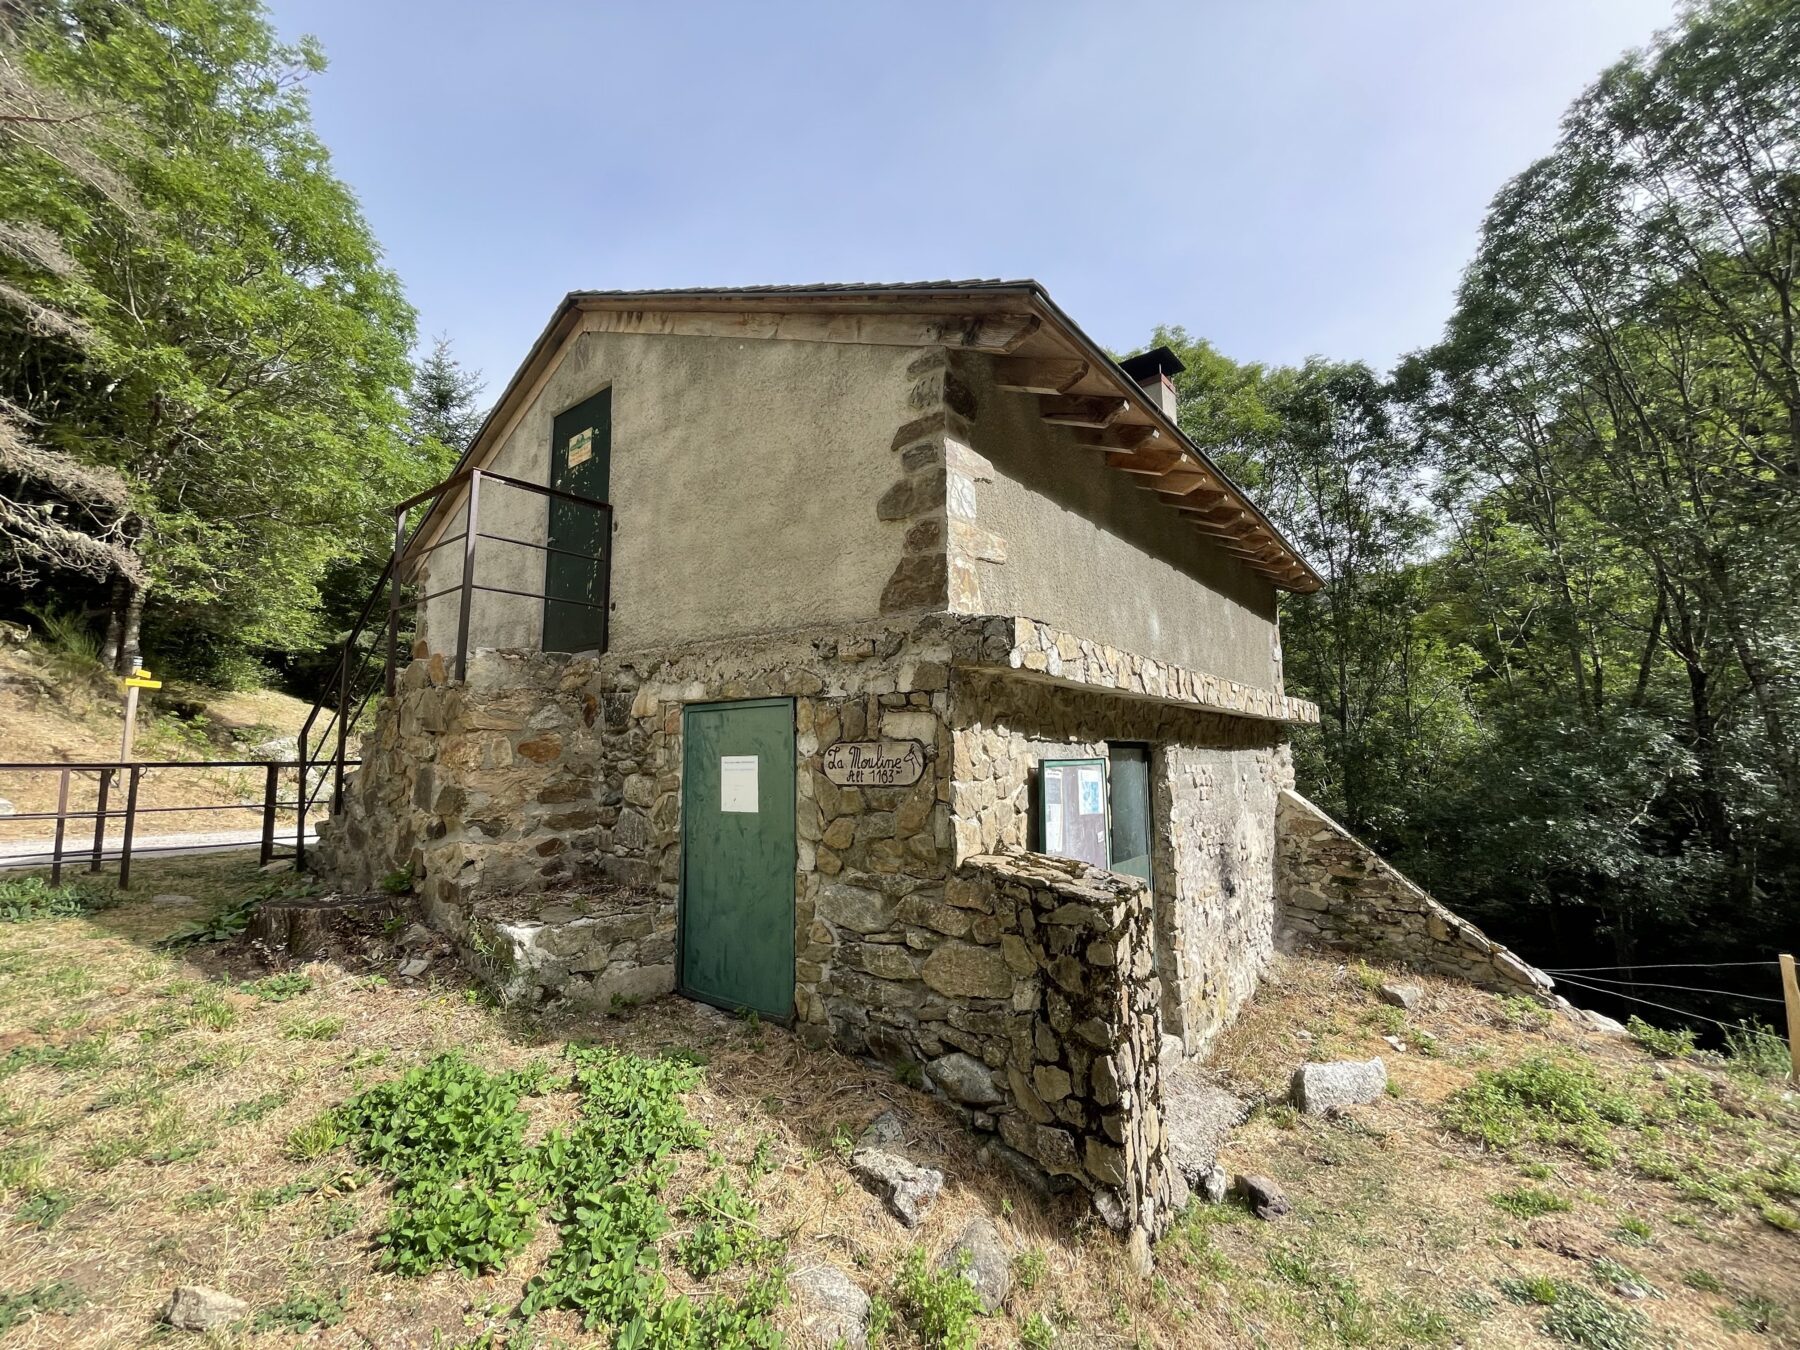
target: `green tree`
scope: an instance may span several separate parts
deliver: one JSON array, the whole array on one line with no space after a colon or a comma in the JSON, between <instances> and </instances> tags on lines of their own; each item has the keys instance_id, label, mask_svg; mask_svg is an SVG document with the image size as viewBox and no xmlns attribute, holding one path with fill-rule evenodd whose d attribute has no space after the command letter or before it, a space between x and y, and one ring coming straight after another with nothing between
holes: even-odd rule
<instances>
[{"instance_id":1,"label":"green tree","mask_svg":"<svg viewBox=\"0 0 1800 1350\"><path fill-rule=\"evenodd\" d=\"M1690 7L1679 30L1607 71L1570 112L1557 147L1496 197L1444 342L1405 372L1416 415L1441 469L1442 501L1463 522L1453 554L1461 614L1486 664L1475 684L1492 735L1478 780L1489 785L1463 802L1459 857L1514 906L1585 911L1596 932L1627 960L1643 940L1725 943L1764 938L1800 891L1800 762L1800 454L1795 275L1800 238L1800 10L1767 0L1719 0ZM1510 788L1533 783L1535 810Z\"/></svg>"},{"instance_id":2,"label":"green tree","mask_svg":"<svg viewBox=\"0 0 1800 1350\"><path fill-rule=\"evenodd\" d=\"M478 400L485 386L479 371L466 370L453 354L448 337L435 337L430 353L416 365L408 401L408 436L411 444L432 460L438 472L445 472L469 446L486 416Z\"/></svg>"},{"instance_id":3,"label":"green tree","mask_svg":"<svg viewBox=\"0 0 1800 1350\"><path fill-rule=\"evenodd\" d=\"M129 483L144 577L115 577L108 648L122 665L136 657L138 619L197 664L218 663L249 649L306 647L320 642L319 582L335 565L383 549L385 503L417 489L434 467L403 436L413 314L310 122L304 82L324 66L314 43L281 44L254 0L42 0L18 37L19 60L38 82L73 99L103 97L131 109L140 133L133 149L102 151L140 203L132 217L48 163L41 168L42 196L63 212L61 239L90 285L81 303L95 338L84 353L48 349L32 332L0 334L0 370L38 371L21 404L37 403L56 440L84 463L117 471Z\"/></svg>"}]
</instances>

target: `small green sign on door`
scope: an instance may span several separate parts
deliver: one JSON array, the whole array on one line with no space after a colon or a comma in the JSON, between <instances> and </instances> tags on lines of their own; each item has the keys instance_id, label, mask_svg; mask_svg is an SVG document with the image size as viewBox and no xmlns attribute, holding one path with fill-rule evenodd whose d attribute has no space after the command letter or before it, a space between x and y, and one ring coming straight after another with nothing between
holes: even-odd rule
<instances>
[{"instance_id":1,"label":"small green sign on door","mask_svg":"<svg viewBox=\"0 0 1800 1350\"><path fill-rule=\"evenodd\" d=\"M788 699L688 706L683 713L682 891L680 905L681 989L690 996L723 1008L752 1010L770 1018L788 1019L793 1011L796 838L796 773L794 705Z\"/></svg>"}]
</instances>

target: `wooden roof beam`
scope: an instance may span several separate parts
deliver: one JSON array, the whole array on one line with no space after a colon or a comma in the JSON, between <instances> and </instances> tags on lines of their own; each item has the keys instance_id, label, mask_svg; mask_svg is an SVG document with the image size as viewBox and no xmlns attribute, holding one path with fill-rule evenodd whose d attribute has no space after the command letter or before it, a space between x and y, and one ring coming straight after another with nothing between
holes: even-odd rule
<instances>
[{"instance_id":1,"label":"wooden roof beam","mask_svg":"<svg viewBox=\"0 0 1800 1350\"><path fill-rule=\"evenodd\" d=\"M1127 426L1115 426L1109 429L1084 431L1075 438L1075 444L1082 447L1106 451L1132 451L1157 445L1162 439L1162 432L1155 427L1131 425Z\"/></svg>"},{"instance_id":2,"label":"wooden roof beam","mask_svg":"<svg viewBox=\"0 0 1800 1350\"><path fill-rule=\"evenodd\" d=\"M997 387L1006 391L1055 396L1066 394L1087 375L1090 368L1086 360L1012 357L996 360L995 365Z\"/></svg>"},{"instance_id":3,"label":"wooden roof beam","mask_svg":"<svg viewBox=\"0 0 1800 1350\"><path fill-rule=\"evenodd\" d=\"M1044 421L1052 424L1094 429L1106 429L1129 407L1128 399L1103 396L1060 396L1040 397L1040 415Z\"/></svg>"}]
</instances>

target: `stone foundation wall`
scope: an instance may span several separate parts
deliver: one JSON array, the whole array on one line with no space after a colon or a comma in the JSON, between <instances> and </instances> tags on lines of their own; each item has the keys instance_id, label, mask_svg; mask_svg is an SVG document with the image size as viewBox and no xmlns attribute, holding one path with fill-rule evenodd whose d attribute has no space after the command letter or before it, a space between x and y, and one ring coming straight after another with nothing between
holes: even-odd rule
<instances>
[{"instance_id":1,"label":"stone foundation wall","mask_svg":"<svg viewBox=\"0 0 1800 1350\"><path fill-rule=\"evenodd\" d=\"M1497 989L1548 994L1553 981L1432 898L1304 797L1288 789L1281 793L1278 814L1278 888L1282 906L1282 937L1285 942L1307 941L1358 952Z\"/></svg>"},{"instance_id":2,"label":"stone foundation wall","mask_svg":"<svg viewBox=\"0 0 1800 1350\"><path fill-rule=\"evenodd\" d=\"M323 828L315 864L338 885L363 890L409 862L426 917L475 956L514 940L470 930L470 919L490 896L506 897L509 921L523 928L516 964L540 960L544 946L577 942L565 933L532 934L531 898L560 907L571 887L627 886L656 923L673 912L679 887L683 707L691 703L789 696L796 706L796 1017L804 1032L901 1059L917 1056L903 1035L886 1033L867 984L875 970L898 971L892 952L870 952L865 933L892 928L895 914L942 914L949 855L948 615L840 630L593 658L480 650L471 657L466 685L450 682L440 656L413 661L363 746L364 767L348 783L346 811ZM925 747L926 769L918 783L903 787L838 787L824 774L824 752L839 741L917 740ZM555 952L543 968L555 974L573 952Z\"/></svg>"},{"instance_id":3,"label":"stone foundation wall","mask_svg":"<svg viewBox=\"0 0 1800 1350\"><path fill-rule=\"evenodd\" d=\"M471 656L466 683L454 684L440 655L414 661L404 670L361 747L362 767L347 778L345 810L322 824L312 866L344 889L370 889L390 873L409 866L428 906L456 902L478 893L558 886L598 876L594 860L619 817L620 799L599 776L599 699L594 689L594 663L544 655L483 651Z\"/></svg>"},{"instance_id":4,"label":"stone foundation wall","mask_svg":"<svg viewBox=\"0 0 1800 1350\"><path fill-rule=\"evenodd\" d=\"M1162 982L1165 1029L1182 1039L1187 1054L1199 1054L1251 995L1273 950L1275 921L1274 820L1277 793L1292 782L1291 757L1283 728L1276 724L1032 680L959 669L954 681L951 718L954 734L951 816L959 860L981 853L1035 848L1035 767L1043 758L1106 757L1108 741L1145 742L1152 746L1156 960Z\"/></svg>"}]
</instances>

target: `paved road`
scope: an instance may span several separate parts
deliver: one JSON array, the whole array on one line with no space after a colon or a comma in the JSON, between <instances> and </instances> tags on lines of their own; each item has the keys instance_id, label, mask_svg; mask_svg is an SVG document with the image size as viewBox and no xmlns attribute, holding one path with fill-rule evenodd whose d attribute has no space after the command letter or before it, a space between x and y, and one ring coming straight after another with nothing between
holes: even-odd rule
<instances>
[{"instance_id":1,"label":"paved road","mask_svg":"<svg viewBox=\"0 0 1800 1350\"><path fill-rule=\"evenodd\" d=\"M258 847L261 841L261 829L133 836L133 858L191 856L225 850ZM0 866L49 866L54 839L0 840ZM72 829L64 838L64 860L91 857L91 833L80 839ZM278 846L292 847L296 841L293 826L277 827L273 838ZM120 855L120 839L110 832L102 855L104 860L117 860ZM316 828L309 823L306 834L309 844L316 836Z\"/></svg>"}]
</instances>

